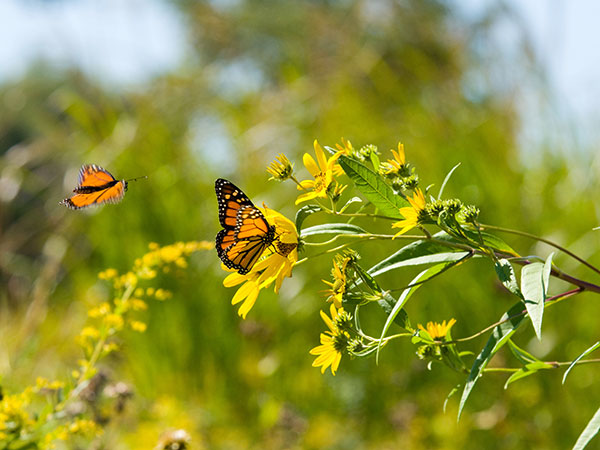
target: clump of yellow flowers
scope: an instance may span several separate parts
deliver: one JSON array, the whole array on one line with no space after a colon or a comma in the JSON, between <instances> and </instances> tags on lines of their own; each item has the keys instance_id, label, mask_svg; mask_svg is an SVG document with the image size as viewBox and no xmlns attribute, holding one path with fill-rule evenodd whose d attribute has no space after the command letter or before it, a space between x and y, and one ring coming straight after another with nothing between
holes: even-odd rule
<instances>
[{"instance_id":1,"label":"clump of yellow flowers","mask_svg":"<svg viewBox=\"0 0 600 450\"><path fill-rule=\"evenodd\" d=\"M147 298L165 302L173 294L165 289L144 285L144 283L157 277L158 273L167 273L176 268L186 268L188 256L200 250L212 250L215 244L205 241L180 242L162 247L155 243L149 244L149 251L140 258L136 259L131 270L121 274L110 267L99 274L99 279L111 282L114 293L111 301L104 301L89 308L87 324L80 331L76 340L83 350L83 356L78 362L78 367L72 371L72 379L67 381L37 379L34 385L25 387L20 393L0 393L0 448L31 448L50 449L59 448L59 442L68 447L86 448L102 435L107 417L98 418L93 413L89 404L100 395L113 398L117 402L121 402L132 394L122 387L108 386L103 390L107 378L98 368L98 362L105 356L119 349L117 335L126 328L140 333L146 331L146 323L139 318L139 313L148 309ZM118 395L106 393L119 390L123 391Z\"/></svg>"}]
</instances>

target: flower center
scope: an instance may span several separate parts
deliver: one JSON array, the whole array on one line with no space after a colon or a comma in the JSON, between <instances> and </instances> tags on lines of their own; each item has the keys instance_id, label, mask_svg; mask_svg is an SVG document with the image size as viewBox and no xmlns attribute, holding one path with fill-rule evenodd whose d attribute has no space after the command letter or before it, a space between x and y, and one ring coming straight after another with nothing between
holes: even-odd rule
<instances>
[{"instance_id":1,"label":"flower center","mask_svg":"<svg viewBox=\"0 0 600 450\"><path fill-rule=\"evenodd\" d=\"M315 186L314 190L317 191L321 191L326 189L327 187L325 181L326 183L326 178L324 173L322 172L321 172L316 175L315 176Z\"/></svg>"},{"instance_id":2,"label":"flower center","mask_svg":"<svg viewBox=\"0 0 600 450\"><path fill-rule=\"evenodd\" d=\"M284 243L280 241L276 241L277 252L282 256L286 257L299 245L296 243Z\"/></svg>"}]
</instances>

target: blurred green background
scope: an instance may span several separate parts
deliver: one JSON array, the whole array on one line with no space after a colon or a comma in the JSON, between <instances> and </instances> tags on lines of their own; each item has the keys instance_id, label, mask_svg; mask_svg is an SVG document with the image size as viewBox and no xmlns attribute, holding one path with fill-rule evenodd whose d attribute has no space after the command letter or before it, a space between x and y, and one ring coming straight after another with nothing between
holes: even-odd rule
<instances>
[{"instance_id":1,"label":"blurred green background","mask_svg":"<svg viewBox=\"0 0 600 450\"><path fill-rule=\"evenodd\" d=\"M468 21L446 2L432 1L195 2L182 0L167 4L185 25L185 56L178 66L125 89L74 67L57 67L39 60L20 78L4 81L0 88L0 370L4 392L18 391L39 377L67 379L80 354L74 339L85 322L87 308L111 294L96 273L110 266L125 272L151 243L213 239L219 228L213 185L218 176L237 183L258 204L264 202L293 219L297 192L293 184L267 182L266 165L282 151L302 170L301 154L312 151L312 140L332 146L344 136L357 147L371 143L384 152L403 141L409 159L418 169L423 185L440 184L449 168L462 161L445 193L481 207L481 221L550 237L598 264L599 225L597 152L571 141L571 153L559 151L541 127L537 148L520 148L520 100L526 96L544 105L550 94L525 32L517 33L513 52L505 52L497 37L499 24L515 20L510 8L491 8L476 21ZM522 380L503 391L504 376L488 375L477 385L460 423L456 423L457 398L452 399L445 414L441 408L448 392L465 378L438 366L429 372L407 340L388 345L379 361L343 359L337 376L314 369L308 350L316 345L323 326L318 311L326 306L317 286L330 275L331 259L322 257L297 268L278 296L264 291L245 322L229 303L235 291L221 287L224 274L214 251L195 254L187 271L160 280L175 295L165 303L152 303L145 317L149 325L146 334L124 334L124 351L102 363L112 378L130 383L136 395L124 412L108 425L104 448L152 448L162 430L184 427L191 433L195 448L320 448L561 449L571 446L600 403L593 365L577 368L563 387L559 370ZM467 336L497 320L515 301L498 287L490 262L474 261L422 287L408 307L413 322L457 318L453 336ZM584 294L547 310L543 342L537 342L530 326L518 331L515 341L545 360L570 361L596 340L600 305L592 294ZM132 183L122 204L73 212L57 204L74 186L80 165L94 162L122 178L148 175L149 179ZM366 268L391 252L388 244L358 245ZM526 240L505 237L521 254L547 256L551 250ZM590 279L590 274L561 255L554 259L567 272ZM404 284L416 274L408 269L381 280L392 287ZM503 352L494 361L499 366L516 364ZM477 353L485 341L485 336L465 347ZM384 320L380 310L372 310L375 327ZM555 293L566 286L556 283L550 287Z\"/></svg>"}]
</instances>

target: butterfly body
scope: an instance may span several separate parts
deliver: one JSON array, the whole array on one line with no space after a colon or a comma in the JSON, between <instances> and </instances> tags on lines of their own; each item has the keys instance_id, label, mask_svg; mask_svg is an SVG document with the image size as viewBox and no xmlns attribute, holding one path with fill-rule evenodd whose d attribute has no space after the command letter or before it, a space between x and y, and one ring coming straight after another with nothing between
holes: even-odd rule
<instances>
[{"instance_id":1,"label":"butterfly body","mask_svg":"<svg viewBox=\"0 0 600 450\"><path fill-rule=\"evenodd\" d=\"M125 192L127 189L127 182L123 180L116 180L111 182L110 182L100 186L79 186L74 189L73 192L79 194L89 194L109 189L119 183L123 183Z\"/></svg>"},{"instance_id":2,"label":"butterfly body","mask_svg":"<svg viewBox=\"0 0 600 450\"><path fill-rule=\"evenodd\" d=\"M82 165L79 172L78 185L73 191L74 195L59 202L71 209L79 209L94 205L106 203L117 203L121 201L128 187L128 180L116 180L111 173L101 167L94 164Z\"/></svg>"},{"instance_id":3,"label":"butterfly body","mask_svg":"<svg viewBox=\"0 0 600 450\"><path fill-rule=\"evenodd\" d=\"M243 192L232 183L224 179L217 179L215 183L215 190L219 206L219 217L220 223L223 228L216 236L216 248L218 256L228 268L234 269L243 275L248 273L263 253L277 238L274 225L269 224L262 213Z\"/></svg>"}]
</instances>

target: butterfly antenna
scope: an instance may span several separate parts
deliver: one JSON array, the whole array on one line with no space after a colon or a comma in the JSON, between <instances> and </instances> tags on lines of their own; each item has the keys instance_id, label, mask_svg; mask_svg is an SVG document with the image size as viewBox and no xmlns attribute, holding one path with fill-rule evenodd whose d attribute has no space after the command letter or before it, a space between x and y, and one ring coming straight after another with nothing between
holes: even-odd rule
<instances>
[{"instance_id":1,"label":"butterfly antenna","mask_svg":"<svg viewBox=\"0 0 600 450\"><path fill-rule=\"evenodd\" d=\"M138 177L125 180L124 181L128 182L132 181L136 181L142 179L147 179L148 177L149 176L146 175Z\"/></svg>"}]
</instances>

